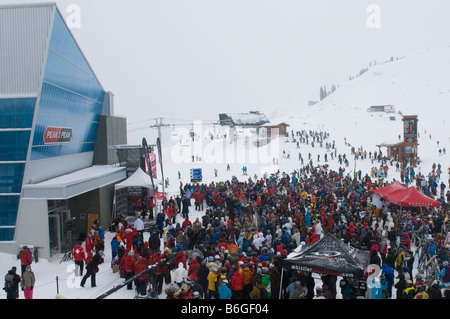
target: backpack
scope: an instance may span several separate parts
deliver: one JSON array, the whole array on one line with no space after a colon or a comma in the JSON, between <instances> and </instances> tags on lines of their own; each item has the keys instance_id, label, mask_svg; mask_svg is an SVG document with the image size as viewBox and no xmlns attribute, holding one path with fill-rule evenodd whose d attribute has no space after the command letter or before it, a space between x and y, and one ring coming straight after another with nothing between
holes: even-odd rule
<instances>
[{"instance_id":1,"label":"backpack","mask_svg":"<svg viewBox=\"0 0 450 319\"><path fill-rule=\"evenodd\" d=\"M4 290L7 291L7 292L12 290L13 286L14 275L7 273L9 274L5 275L5 285Z\"/></svg>"},{"instance_id":2,"label":"backpack","mask_svg":"<svg viewBox=\"0 0 450 319\"><path fill-rule=\"evenodd\" d=\"M296 288L292 294L291 293L291 298L298 299L305 299L306 297L306 291L304 289L300 288Z\"/></svg>"}]
</instances>

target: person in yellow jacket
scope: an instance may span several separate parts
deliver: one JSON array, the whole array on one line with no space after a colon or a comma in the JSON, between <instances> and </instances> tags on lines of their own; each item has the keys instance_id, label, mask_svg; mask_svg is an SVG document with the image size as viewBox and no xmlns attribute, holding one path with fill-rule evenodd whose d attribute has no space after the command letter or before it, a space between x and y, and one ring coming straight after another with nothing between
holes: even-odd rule
<instances>
[{"instance_id":1,"label":"person in yellow jacket","mask_svg":"<svg viewBox=\"0 0 450 319\"><path fill-rule=\"evenodd\" d=\"M402 270L405 265L405 251L402 250L397 256L395 263L397 271Z\"/></svg>"},{"instance_id":2,"label":"person in yellow jacket","mask_svg":"<svg viewBox=\"0 0 450 319\"><path fill-rule=\"evenodd\" d=\"M213 268L209 273L207 277L208 283L208 291L207 298L210 299L218 299L217 292L216 284L218 275L218 270L217 268Z\"/></svg>"},{"instance_id":3,"label":"person in yellow jacket","mask_svg":"<svg viewBox=\"0 0 450 319\"><path fill-rule=\"evenodd\" d=\"M311 204L315 204L316 200L316 197L313 193L310 198L310 200Z\"/></svg>"},{"instance_id":4,"label":"person in yellow jacket","mask_svg":"<svg viewBox=\"0 0 450 319\"><path fill-rule=\"evenodd\" d=\"M416 289L415 289L411 280L407 280L406 283L406 289L404 289L402 295L402 299L414 299L414 297L416 294Z\"/></svg>"},{"instance_id":5,"label":"person in yellow jacket","mask_svg":"<svg viewBox=\"0 0 450 319\"><path fill-rule=\"evenodd\" d=\"M301 193L301 197L305 200L307 198L308 194L305 190Z\"/></svg>"}]
</instances>

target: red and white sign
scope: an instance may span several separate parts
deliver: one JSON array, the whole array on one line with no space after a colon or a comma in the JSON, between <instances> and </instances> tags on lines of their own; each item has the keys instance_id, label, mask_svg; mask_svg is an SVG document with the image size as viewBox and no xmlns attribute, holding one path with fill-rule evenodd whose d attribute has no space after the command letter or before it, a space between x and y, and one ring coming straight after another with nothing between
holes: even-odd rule
<instances>
[{"instance_id":1,"label":"red and white sign","mask_svg":"<svg viewBox=\"0 0 450 319\"><path fill-rule=\"evenodd\" d=\"M47 127L44 133L44 143L46 144L59 143L67 143L71 141L72 135L72 128L52 127Z\"/></svg>"},{"instance_id":2,"label":"red and white sign","mask_svg":"<svg viewBox=\"0 0 450 319\"><path fill-rule=\"evenodd\" d=\"M158 200L162 200L164 199L164 195L167 195L167 193L159 192L157 192L155 196L156 199Z\"/></svg>"}]
</instances>

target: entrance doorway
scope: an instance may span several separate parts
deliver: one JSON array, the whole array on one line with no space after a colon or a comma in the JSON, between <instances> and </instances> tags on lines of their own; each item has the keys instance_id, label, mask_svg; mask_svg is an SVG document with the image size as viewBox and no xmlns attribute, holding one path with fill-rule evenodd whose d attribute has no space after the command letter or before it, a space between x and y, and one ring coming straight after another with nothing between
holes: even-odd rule
<instances>
[{"instance_id":1,"label":"entrance doorway","mask_svg":"<svg viewBox=\"0 0 450 319\"><path fill-rule=\"evenodd\" d=\"M73 242L72 235L73 221L74 221L71 217L71 211L67 207L67 201L60 201L48 200L49 212L49 229L50 247L50 251L51 255L61 253L65 253L73 248Z\"/></svg>"}]
</instances>

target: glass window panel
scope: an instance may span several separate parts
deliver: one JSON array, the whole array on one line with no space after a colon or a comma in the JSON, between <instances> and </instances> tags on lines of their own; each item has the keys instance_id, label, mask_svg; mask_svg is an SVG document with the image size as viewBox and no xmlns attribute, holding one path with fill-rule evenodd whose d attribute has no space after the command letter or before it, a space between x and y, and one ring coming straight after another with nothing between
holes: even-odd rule
<instances>
[{"instance_id":1,"label":"glass window panel","mask_svg":"<svg viewBox=\"0 0 450 319\"><path fill-rule=\"evenodd\" d=\"M14 238L14 234L15 228L0 228L0 241L12 241Z\"/></svg>"},{"instance_id":2,"label":"glass window panel","mask_svg":"<svg viewBox=\"0 0 450 319\"><path fill-rule=\"evenodd\" d=\"M31 128L32 126L33 117L35 106L36 98L18 98L16 99L0 99L0 128Z\"/></svg>"},{"instance_id":3,"label":"glass window panel","mask_svg":"<svg viewBox=\"0 0 450 319\"><path fill-rule=\"evenodd\" d=\"M0 161L25 161L27 156L28 147L30 136L31 131L2 131L0 134Z\"/></svg>"},{"instance_id":4,"label":"glass window panel","mask_svg":"<svg viewBox=\"0 0 450 319\"><path fill-rule=\"evenodd\" d=\"M95 100L101 103L103 100L103 91L92 73L82 69L62 57L51 51L49 51L45 76L44 81L46 81Z\"/></svg>"},{"instance_id":5,"label":"glass window panel","mask_svg":"<svg viewBox=\"0 0 450 319\"><path fill-rule=\"evenodd\" d=\"M20 193L21 191L22 184L25 165L24 163L9 163L5 164L0 164L0 193Z\"/></svg>"},{"instance_id":6,"label":"glass window panel","mask_svg":"<svg viewBox=\"0 0 450 319\"><path fill-rule=\"evenodd\" d=\"M16 222L20 196L18 195L12 195L14 196L7 195L3 195L5 196L0 196L0 226L15 226Z\"/></svg>"},{"instance_id":7,"label":"glass window panel","mask_svg":"<svg viewBox=\"0 0 450 319\"><path fill-rule=\"evenodd\" d=\"M39 114L45 115L45 117L59 117L68 120L72 120L93 121L97 122L99 121L102 105L92 100L57 87L47 83L43 83L41 97L39 107ZM41 122L41 119L37 120Z\"/></svg>"},{"instance_id":8,"label":"glass window panel","mask_svg":"<svg viewBox=\"0 0 450 319\"><path fill-rule=\"evenodd\" d=\"M50 82L67 88L72 88L71 90L87 96L102 103L104 92L80 50L77 45L59 13L57 12L55 18L50 46L50 49L56 52L49 51L45 80ZM71 83L66 81L67 78L70 78ZM82 92L78 91L83 88ZM68 87L64 85L69 85Z\"/></svg>"}]
</instances>

